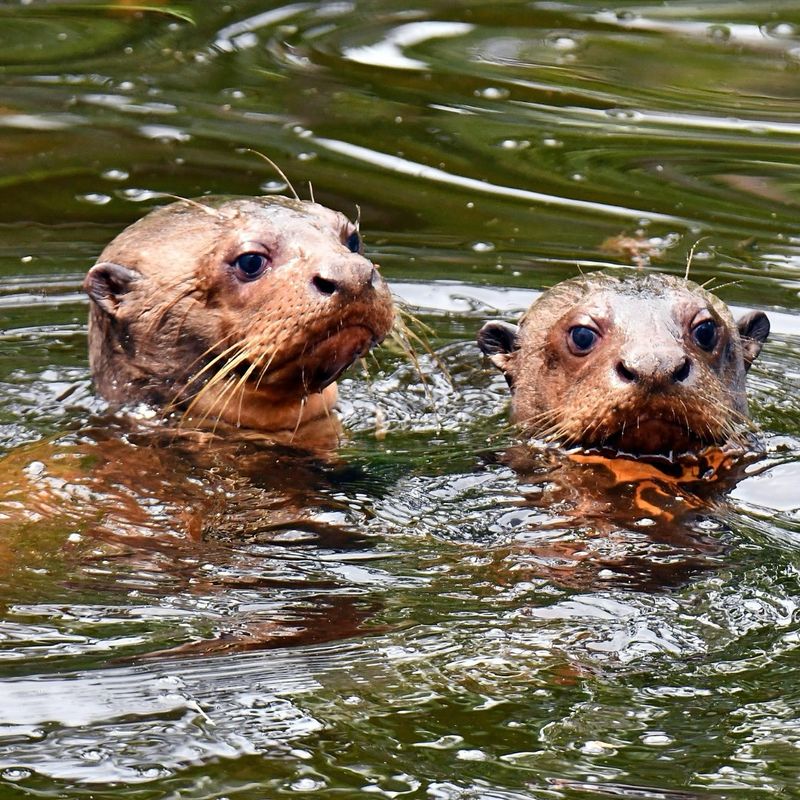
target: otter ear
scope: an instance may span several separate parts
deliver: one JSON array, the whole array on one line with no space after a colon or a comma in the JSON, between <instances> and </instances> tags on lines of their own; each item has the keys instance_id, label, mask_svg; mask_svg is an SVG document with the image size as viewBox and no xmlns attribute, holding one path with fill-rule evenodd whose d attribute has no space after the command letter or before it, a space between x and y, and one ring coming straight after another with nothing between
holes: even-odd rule
<instances>
[{"instance_id":1,"label":"otter ear","mask_svg":"<svg viewBox=\"0 0 800 800\"><path fill-rule=\"evenodd\" d=\"M513 385L510 369L513 355L519 348L519 330L518 326L498 321L485 323L478 333L477 340L480 349L505 376L510 386Z\"/></svg>"},{"instance_id":2,"label":"otter ear","mask_svg":"<svg viewBox=\"0 0 800 800\"><path fill-rule=\"evenodd\" d=\"M763 344L766 340L770 331L770 323L766 314L760 311L754 311L748 313L738 321L737 326L741 337L745 367L747 371L761 351Z\"/></svg>"},{"instance_id":3,"label":"otter ear","mask_svg":"<svg viewBox=\"0 0 800 800\"><path fill-rule=\"evenodd\" d=\"M140 279L141 275L136 271L112 262L99 262L90 269L85 278L83 284L84 289L94 303L107 314L113 317L116 313L122 296L130 291L132 282Z\"/></svg>"}]
</instances>

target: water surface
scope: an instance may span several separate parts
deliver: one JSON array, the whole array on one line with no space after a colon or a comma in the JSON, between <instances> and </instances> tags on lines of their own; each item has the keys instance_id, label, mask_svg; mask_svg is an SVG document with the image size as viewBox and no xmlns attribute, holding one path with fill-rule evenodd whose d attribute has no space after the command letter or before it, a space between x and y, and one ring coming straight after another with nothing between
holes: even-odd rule
<instances>
[{"instance_id":1,"label":"water surface","mask_svg":"<svg viewBox=\"0 0 800 800\"><path fill-rule=\"evenodd\" d=\"M468 2L233 2L224 4L6 2L0 11L0 449L5 455L0 481L53 480L59 502L27 525L5 526L0 571L0 792L8 797L258 798L300 794L436 798L795 798L800 754L798 567L800 452L800 240L796 231L800 198L800 3ZM89 388L82 277L109 238L169 195L280 193L284 180L245 148L270 155L300 191L360 219L369 252L428 332L434 356L420 350L420 370L391 345L341 382L342 416L349 433L337 460L321 461L243 445L220 472L178 447L162 447L109 416ZM485 318L513 319L537 291L585 270L631 264L682 274L693 250L691 274L734 306L768 311L774 332L749 378L751 405L766 453L676 524L631 512L626 488L611 490L608 514L575 516L574 497L555 498L548 458L516 471L502 455L510 445L504 381L482 361L473 339ZM102 505L78 479L60 480L55 467L89 452L113 489ZM184 535L193 510L203 522L197 536Z\"/></svg>"}]
</instances>

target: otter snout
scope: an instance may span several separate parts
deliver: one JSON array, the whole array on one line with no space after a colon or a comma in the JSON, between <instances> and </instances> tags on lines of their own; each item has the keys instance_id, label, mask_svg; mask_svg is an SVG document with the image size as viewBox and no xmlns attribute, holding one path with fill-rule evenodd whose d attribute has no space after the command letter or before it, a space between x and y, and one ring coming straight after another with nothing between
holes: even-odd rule
<instances>
[{"instance_id":1,"label":"otter snout","mask_svg":"<svg viewBox=\"0 0 800 800\"><path fill-rule=\"evenodd\" d=\"M653 350L639 350L622 354L615 366L616 375L625 384L638 384L652 389L669 387L676 384L685 383L690 377L692 370L691 360L681 348L666 349L657 347Z\"/></svg>"},{"instance_id":2,"label":"otter snout","mask_svg":"<svg viewBox=\"0 0 800 800\"><path fill-rule=\"evenodd\" d=\"M315 293L324 297L340 296L350 298L358 297L368 290L376 288L380 285L382 279L373 264L364 258L358 257L345 261L329 262L318 269L311 279L311 287Z\"/></svg>"}]
</instances>

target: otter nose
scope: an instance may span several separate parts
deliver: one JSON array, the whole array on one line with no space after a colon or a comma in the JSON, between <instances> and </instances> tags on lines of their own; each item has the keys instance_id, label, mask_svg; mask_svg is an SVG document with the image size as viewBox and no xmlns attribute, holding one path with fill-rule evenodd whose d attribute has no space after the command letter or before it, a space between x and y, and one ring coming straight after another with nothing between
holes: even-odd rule
<instances>
[{"instance_id":1,"label":"otter nose","mask_svg":"<svg viewBox=\"0 0 800 800\"><path fill-rule=\"evenodd\" d=\"M328 297L336 295L351 296L358 296L368 289L376 286L380 278L373 264L362 257L344 262L330 263L320 268L311 280L312 287L318 294Z\"/></svg>"},{"instance_id":2,"label":"otter nose","mask_svg":"<svg viewBox=\"0 0 800 800\"><path fill-rule=\"evenodd\" d=\"M626 383L645 384L652 386L666 386L686 382L691 372L691 362L683 350L677 348L673 350L658 350L626 353L616 364L617 375Z\"/></svg>"}]
</instances>

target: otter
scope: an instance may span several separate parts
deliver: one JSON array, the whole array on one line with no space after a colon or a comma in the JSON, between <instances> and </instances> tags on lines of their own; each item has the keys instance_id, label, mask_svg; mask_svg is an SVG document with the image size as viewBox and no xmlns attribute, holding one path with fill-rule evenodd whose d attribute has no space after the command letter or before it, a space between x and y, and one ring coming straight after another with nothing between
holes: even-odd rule
<instances>
[{"instance_id":1,"label":"otter","mask_svg":"<svg viewBox=\"0 0 800 800\"><path fill-rule=\"evenodd\" d=\"M390 293L376 266L365 257L358 227L345 216L316 203L276 196L187 199L156 209L123 231L105 248L85 278L84 287L90 298L89 359L95 390L113 405L145 404L183 410L201 420L208 418L265 432L296 431L300 425L327 418L337 399L336 378L388 334L394 319Z\"/></svg>"},{"instance_id":2,"label":"otter","mask_svg":"<svg viewBox=\"0 0 800 800\"><path fill-rule=\"evenodd\" d=\"M747 314L736 323L723 301L692 281L665 274L595 272L564 281L540 296L522 317L518 326L496 321L487 322L478 333L478 345L506 378L512 394L512 418L529 434L564 445L641 455L673 456L699 452L709 446L744 446L749 422L744 378L767 338L770 327L767 316L758 310Z\"/></svg>"}]
</instances>

